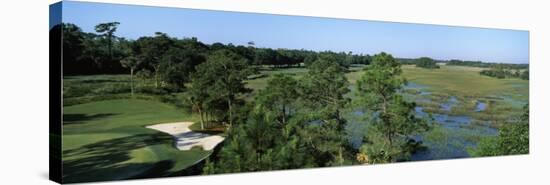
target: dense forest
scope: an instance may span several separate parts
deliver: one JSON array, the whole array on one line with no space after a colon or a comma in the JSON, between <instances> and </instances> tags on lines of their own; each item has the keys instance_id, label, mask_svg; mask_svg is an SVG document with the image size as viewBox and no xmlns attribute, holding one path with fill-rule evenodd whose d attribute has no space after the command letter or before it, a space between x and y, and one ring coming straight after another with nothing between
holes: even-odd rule
<instances>
[{"instance_id":1,"label":"dense forest","mask_svg":"<svg viewBox=\"0 0 550 185\"><path fill-rule=\"evenodd\" d=\"M130 40L115 35L119 23L113 22L96 25L96 33L85 33L78 26L68 23L63 24L63 43L64 73L68 75L101 74L118 74L127 73L128 67L123 66L119 61L133 55L139 61L134 70L144 73L153 73L159 77L170 74L160 74L168 71L162 68L170 65L172 61L184 62L188 60L195 63L189 65L189 69L180 69L186 74L198 64L205 60L207 56L219 50L228 50L242 57L246 60L247 65L256 66L269 66L276 68L293 67L303 65L308 65L319 58L329 58L333 59L343 66L348 66L354 64L369 64L371 59L370 55L360 55L351 53L326 51L318 52L306 50L286 49L256 48L253 41L248 42L247 46L219 43L205 44L194 38L186 38L180 39L172 37L164 33L158 32L153 36L147 36L141 37L136 40Z\"/></svg>"}]
</instances>

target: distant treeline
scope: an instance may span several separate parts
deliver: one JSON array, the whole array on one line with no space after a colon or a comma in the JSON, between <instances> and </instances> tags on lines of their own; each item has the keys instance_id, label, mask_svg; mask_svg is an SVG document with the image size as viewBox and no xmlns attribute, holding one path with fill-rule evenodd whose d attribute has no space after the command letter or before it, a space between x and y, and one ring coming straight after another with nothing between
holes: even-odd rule
<instances>
[{"instance_id":1,"label":"distant treeline","mask_svg":"<svg viewBox=\"0 0 550 185\"><path fill-rule=\"evenodd\" d=\"M396 60L400 63L404 65L415 65L424 58L430 59L432 61L436 63L445 63L448 61L434 59L426 57L422 57L418 58L396 58Z\"/></svg>"},{"instance_id":2,"label":"distant treeline","mask_svg":"<svg viewBox=\"0 0 550 185\"><path fill-rule=\"evenodd\" d=\"M194 65L203 62L208 55L218 50L227 49L245 58L249 65L265 65L277 68L307 65L319 58L325 58L332 61L339 61L339 65L346 66L354 64L369 64L371 60L371 55L360 55L349 52L337 52L327 51L319 52L301 49L283 49L257 48L252 40L246 46L220 43L206 44L195 38L174 38L164 33L158 32L153 36L143 36L134 41L114 35L119 22L97 24L94 33L83 32L81 28L71 23L63 23L52 28L51 32L63 32L63 65L64 75L114 74L128 73L129 69L122 66L120 61L130 56L135 56L143 60L135 69L144 73L159 73L162 67L171 66L173 61L188 62L192 63L190 70L194 70Z\"/></svg>"},{"instance_id":3,"label":"distant treeline","mask_svg":"<svg viewBox=\"0 0 550 185\"><path fill-rule=\"evenodd\" d=\"M77 25L69 23L63 23L52 28L51 33L62 33L63 37L62 41L63 69L64 75L116 74L128 74L130 71L141 77L153 78L160 83L175 83L179 86L188 80L190 74L195 71L195 66L203 62L214 52L220 50L229 50L244 58L248 65L278 68L306 66L319 59L335 61L340 65L346 67L356 64L369 65L373 58L369 55L355 54L351 52L315 51L300 49L284 49L258 48L253 41L248 42L246 46L220 43L206 44L195 38L174 38L164 33L158 32L153 36L145 36L132 40L115 35L119 22L110 22L99 24L95 27L95 33L84 32ZM448 61L432 59L427 57L415 58L417 59L401 58L395 59L402 64L412 64L420 67L433 69L440 67L435 63L444 63L451 65L481 67L494 69L483 71L482 75L493 76L499 78L513 77L528 78L528 72L509 71L520 69L528 69L528 64L512 64L484 63L480 61L470 61L452 60ZM133 62L137 63L131 66L125 65ZM127 59L126 63L122 59Z\"/></svg>"},{"instance_id":4,"label":"distant treeline","mask_svg":"<svg viewBox=\"0 0 550 185\"><path fill-rule=\"evenodd\" d=\"M493 69L483 70L479 73L482 75L498 78L500 79L507 78L519 78L525 80L529 80L529 70L524 70L516 69L496 68L491 68Z\"/></svg>"},{"instance_id":5,"label":"distant treeline","mask_svg":"<svg viewBox=\"0 0 550 185\"><path fill-rule=\"evenodd\" d=\"M498 67L510 69L528 69L529 65L530 64L515 64L497 63L493 63L478 61L466 61L454 59L450 60L442 60L434 59L426 57L422 57L418 58L397 58L397 59L401 64L408 65L415 65L419 63L424 63L429 60L432 60L428 63L432 63L431 61L435 62L436 63L445 63L446 65L461 66L479 67L484 68L493 68Z\"/></svg>"},{"instance_id":6,"label":"distant treeline","mask_svg":"<svg viewBox=\"0 0 550 185\"><path fill-rule=\"evenodd\" d=\"M480 74L483 75L497 78L501 79L506 78L519 78L525 80L529 80L529 64L516 64L494 63L485 63L478 61L468 61L454 60L450 60L446 65L464 66L477 67L486 68L490 68L480 71Z\"/></svg>"},{"instance_id":7,"label":"distant treeline","mask_svg":"<svg viewBox=\"0 0 550 185\"><path fill-rule=\"evenodd\" d=\"M417 58L416 66L418 67L430 69L436 69L440 68L439 65L437 65L436 61L428 57L422 57L418 59Z\"/></svg>"},{"instance_id":8,"label":"distant treeline","mask_svg":"<svg viewBox=\"0 0 550 185\"><path fill-rule=\"evenodd\" d=\"M478 61L465 61L453 59L447 62L446 61L446 65L465 66L477 67L488 68L497 68L495 67L510 69L527 69L529 68L529 64L515 64L495 63L490 63Z\"/></svg>"}]
</instances>

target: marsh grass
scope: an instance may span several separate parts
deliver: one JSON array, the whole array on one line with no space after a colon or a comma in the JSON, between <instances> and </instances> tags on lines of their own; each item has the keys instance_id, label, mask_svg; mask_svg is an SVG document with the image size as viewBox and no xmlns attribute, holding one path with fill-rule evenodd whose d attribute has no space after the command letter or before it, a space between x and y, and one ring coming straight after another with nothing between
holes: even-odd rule
<instances>
[{"instance_id":1,"label":"marsh grass","mask_svg":"<svg viewBox=\"0 0 550 185\"><path fill-rule=\"evenodd\" d=\"M515 79L497 79L479 75L480 68L457 66L443 66L438 70L433 70L418 68L409 65L403 67L403 76L414 83L426 86L427 88L422 90L432 92L429 96L429 101L416 101L418 105L422 107L425 112L437 114L443 114L455 116L459 115L463 115L471 117L474 124L481 123L489 123L490 126L496 128L510 121L510 118L518 116L521 112L521 107L528 102L528 88L529 82L525 80ZM450 97L455 97L457 101L451 106L450 111L440 109L442 104L448 103ZM478 101L486 104L485 110L475 111ZM417 92L408 93L414 96ZM426 99L423 97L417 97L417 99Z\"/></svg>"},{"instance_id":2,"label":"marsh grass","mask_svg":"<svg viewBox=\"0 0 550 185\"><path fill-rule=\"evenodd\" d=\"M444 127L440 125L435 125L430 131L422 135L423 141L424 143L430 151L430 159L435 159L458 158L469 157L469 148L475 148L476 145L482 138L490 136L482 129L477 129L477 126L466 126L462 128L455 128L453 129Z\"/></svg>"},{"instance_id":3,"label":"marsh grass","mask_svg":"<svg viewBox=\"0 0 550 185\"><path fill-rule=\"evenodd\" d=\"M402 90L402 94L410 101L415 101L425 112L435 114L443 114L453 116L467 116L471 117L472 122L489 123L490 126L497 128L501 125L509 121L510 117L518 115L521 111L522 106L528 101L528 81L517 79L497 79L480 75L481 68L461 66L442 66L437 70L433 70L420 68L410 65L402 66L403 71L403 75L410 83L414 83L420 88L406 88ZM287 74L297 79L301 78L307 71L307 68L301 67L300 68L266 69L261 70L261 77L247 80L247 87L256 90L247 96L247 100L251 100L257 90L263 89L273 74ZM353 66L345 75L350 83L351 92L345 96L352 98L355 96L355 83L363 73L362 69L366 66ZM449 111L441 109L441 105L449 102L450 97L456 98L456 102L452 104ZM479 111L475 111L477 102L482 102L486 104L485 110ZM430 94L424 94L421 92L427 92Z\"/></svg>"}]
</instances>

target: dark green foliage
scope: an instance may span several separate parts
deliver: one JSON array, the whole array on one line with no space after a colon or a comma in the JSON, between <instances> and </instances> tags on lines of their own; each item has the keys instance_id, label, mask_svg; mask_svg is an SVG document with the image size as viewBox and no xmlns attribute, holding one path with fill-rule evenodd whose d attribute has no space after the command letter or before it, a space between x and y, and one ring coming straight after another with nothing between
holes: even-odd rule
<instances>
[{"instance_id":1,"label":"dark green foliage","mask_svg":"<svg viewBox=\"0 0 550 185\"><path fill-rule=\"evenodd\" d=\"M304 145L307 146L307 155L311 157L314 161L316 166L340 166L348 164L349 158L348 158L350 151L346 151L349 149L347 139L343 127L346 121L341 119L329 119L323 120L321 115L313 113L310 115L302 114L303 117L296 119L303 124L303 128L300 130L299 135L303 140Z\"/></svg>"},{"instance_id":2,"label":"dark green foliage","mask_svg":"<svg viewBox=\"0 0 550 185\"><path fill-rule=\"evenodd\" d=\"M296 106L292 106L299 97L298 92L298 82L294 79L292 77L281 74L276 74L272 79L268 81L266 89L261 90L256 97L257 106L261 106L268 110L272 111L276 116L277 121L281 124L286 124L292 113L296 111Z\"/></svg>"},{"instance_id":3,"label":"dark green foliage","mask_svg":"<svg viewBox=\"0 0 550 185\"><path fill-rule=\"evenodd\" d=\"M127 71L122 67L118 61L126 56L123 50L127 41L123 39L116 40L113 34L110 43L112 44L107 45L107 38L93 33L85 33L76 25L68 23L62 24L63 34L63 66L65 75L88 74L101 74L124 73Z\"/></svg>"},{"instance_id":4,"label":"dark green foliage","mask_svg":"<svg viewBox=\"0 0 550 185\"><path fill-rule=\"evenodd\" d=\"M519 78L525 80L529 80L529 71L524 69L522 73L520 69L507 68L507 66L503 65L498 65L493 68L486 70L479 71L481 75L483 75L497 78L501 79L508 78Z\"/></svg>"},{"instance_id":5,"label":"dark green foliage","mask_svg":"<svg viewBox=\"0 0 550 185\"><path fill-rule=\"evenodd\" d=\"M337 63L342 66L347 67L353 64L370 64L370 55L360 55L342 52L337 53L329 51L319 52L306 50L286 49L256 48L253 42L247 46L217 43L207 45L194 38L186 38L180 39L171 37L164 33L158 32L153 36L147 36L141 37L136 40L129 40L115 35L119 22L109 22L96 25L96 33L86 33L74 24L63 24L63 38L64 54L64 75L103 74L124 74L128 73L128 68L121 65L120 60L132 55L142 61L134 70L135 74L147 73L151 74L151 78L155 79L155 87L159 88L169 86L177 91L184 87L180 84L187 82L189 71L193 69L196 64L203 62L205 58L219 50L228 50L242 57L248 65L269 66L275 68L300 67L311 64L319 58ZM174 70L168 69L172 66L176 66Z\"/></svg>"},{"instance_id":6,"label":"dark green foliage","mask_svg":"<svg viewBox=\"0 0 550 185\"><path fill-rule=\"evenodd\" d=\"M506 77L512 75L509 72L502 69L492 69L490 70L483 70L479 73L482 75L493 77L501 79L506 78Z\"/></svg>"},{"instance_id":7,"label":"dark green foliage","mask_svg":"<svg viewBox=\"0 0 550 185\"><path fill-rule=\"evenodd\" d=\"M372 59L373 58L369 55L364 55L360 54L362 55L351 55L350 64L358 64L367 65L371 63ZM349 56L348 57L349 59Z\"/></svg>"},{"instance_id":8,"label":"dark green foliage","mask_svg":"<svg viewBox=\"0 0 550 185\"><path fill-rule=\"evenodd\" d=\"M259 92L249 113L236 118L242 123L230 128L226 142L216 161L209 162L204 169L205 173L220 173L288 169L321 166L333 166L345 164L346 148L347 142L345 138L344 127L346 120L341 117L340 113L350 100L342 96L349 91L347 81L344 76L344 68L336 63L320 59L308 66L309 71L300 82L289 76L281 75L276 75L268 81L266 88Z\"/></svg>"},{"instance_id":9,"label":"dark green foliage","mask_svg":"<svg viewBox=\"0 0 550 185\"><path fill-rule=\"evenodd\" d=\"M255 53L254 60L254 64L259 65L269 65L274 64L272 63L276 61L276 56L277 54L275 50L268 48L266 49L257 49Z\"/></svg>"},{"instance_id":10,"label":"dark green foliage","mask_svg":"<svg viewBox=\"0 0 550 185\"><path fill-rule=\"evenodd\" d=\"M308 73L301 79L300 98L303 105L300 111L301 115L301 122L306 124L301 134L305 141L310 146L309 150L312 156L314 156L318 166L328 166L343 165L348 152L346 149L348 144L345 138L345 133L344 129L347 122L342 115L342 111L349 104L350 99L343 96L350 91L348 87L349 83L344 76L346 69L337 63L330 61L323 57L320 58L308 66Z\"/></svg>"},{"instance_id":11,"label":"dark green foliage","mask_svg":"<svg viewBox=\"0 0 550 185\"><path fill-rule=\"evenodd\" d=\"M216 161L210 162L205 167L204 172L208 174L213 173L221 173L289 169L290 169L316 166L312 158L299 134L301 128L303 123L293 118L295 114L296 106L294 102L297 98L296 94L297 82L289 76L278 75L268 81L268 87L260 92L256 97L256 103L249 111L245 111L243 116L237 116L242 123L232 127L228 133L228 137Z\"/></svg>"},{"instance_id":12,"label":"dark green foliage","mask_svg":"<svg viewBox=\"0 0 550 185\"><path fill-rule=\"evenodd\" d=\"M338 52L327 51L323 51L318 54L318 60L321 60L339 64L340 66L347 67L350 65L346 59L347 58L347 54L344 52L336 53Z\"/></svg>"},{"instance_id":13,"label":"dark green foliage","mask_svg":"<svg viewBox=\"0 0 550 185\"><path fill-rule=\"evenodd\" d=\"M208 51L208 47L200 42L195 38L186 39L178 39L172 38L163 33L157 32L154 37L142 37L137 40L131 45L133 55L134 55L143 61L138 67L138 71L143 71L151 74L149 77L154 79L155 87L167 87L177 91L184 88L184 84L190 81L190 74L195 71L195 66L205 61L205 57Z\"/></svg>"},{"instance_id":14,"label":"dark green foliage","mask_svg":"<svg viewBox=\"0 0 550 185\"><path fill-rule=\"evenodd\" d=\"M430 58L426 57L422 57L418 59L417 59L416 63L416 67L420 67L430 69L436 69L440 68L434 60Z\"/></svg>"},{"instance_id":15,"label":"dark green foliage","mask_svg":"<svg viewBox=\"0 0 550 185\"><path fill-rule=\"evenodd\" d=\"M249 47L254 50L255 56L254 54L253 60L255 65L264 65L271 66L275 68L290 67L295 67L300 66L300 64L305 62L305 59L308 54L312 53L311 51L299 50L279 49L275 50L270 48L255 48Z\"/></svg>"},{"instance_id":16,"label":"dark green foliage","mask_svg":"<svg viewBox=\"0 0 550 185\"><path fill-rule=\"evenodd\" d=\"M301 168L314 166L312 159L305 150L305 147L296 133L297 126L292 124L286 125L279 124L276 120L277 116L260 108L257 108L248 114L248 120L246 123L237 125L230 130L224 146L220 152L218 161L213 162L209 162L204 169L204 173L208 174L217 173L244 172Z\"/></svg>"},{"instance_id":17,"label":"dark green foliage","mask_svg":"<svg viewBox=\"0 0 550 185\"><path fill-rule=\"evenodd\" d=\"M142 37L137 40L133 48L135 55L136 55L143 60L143 66L140 67L143 69L147 69L152 71L155 84L155 87L159 87L159 85L161 78L161 60L164 55L174 44L174 40L167 35L163 33L157 32L154 37Z\"/></svg>"},{"instance_id":18,"label":"dark green foliage","mask_svg":"<svg viewBox=\"0 0 550 185\"><path fill-rule=\"evenodd\" d=\"M415 117L414 113L415 103L406 102L398 92L407 81L399 76L402 72L399 63L390 55L385 53L381 53L373 56L373 63L365 68L365 72L361 78L357 83L358 95L359 98L357 103L362 109L366 111L368 117L374 121L368 130L375 130L366 136L367 142L362 147L362 153L370 159L364 162L372 163L393 162L400 159L403 155L413 151L404 151L402 147L404 147L409 139L415 134L429 129L428 123L424 120Z\"/></svg>"},{"instance_id":19,"label":"dark green foliage","mask_svg":"<svg viewBox=\"0 0 550 185\"><path fill-rule=\"evenodd\" d=\"M304 58L301 54L297 52L299 50L292 50L282 49L278 49L277 52L275 65L279 67L283 66L286 67L291 67L297 65L299 65L303 62Z\"/></svg>"},{"instance_id":20,"label":"dark green foliage","mask_svg":"<svg viewBox=\"0 0 550 185\"><path fill-rule=\"evenodd\" d=\"M116 32L117 28L120 23L118 22L109 22L107 23L102 23L95 26L95 31L101 34L106 39L108 48L108 54L112 61L113 51L112 53L113 40L115 37L114 32Z\"/></svg>"},{"instance_id":21,"label":"dark green foliage","mask_svg":"<svg viewBox=\"0 0 550 185\"><path fill-rule=\"evenodd\" d=\"M520 76L521 79L525 80L529 80L529 70L526 70L522 72Z\"/></svg>"},{"instance_id":22,"label":"dark green foliage","mask_svg":"<svg viewBox=\"0 0 550 185\"><path fill-rule=\"evenodd\" d=\"M349 83L344 75L346 69L336 63L328 60L322 57L316 61L308 67L308 72L301 81L301 89L302 101L304 102L305 106L315 111L332 119L341 119L341 110L347 105L350 99L343 96L350 91L348 87Z\"/></svg>"},{"instance_id":23,"label":"dark green foliage","mask_svg":"<svg viewBox=\"0 0 550 185\"><path fill-rule=\"evenodd\" d=\"M84 48L84 42L85 36L81 29L77 26L73 24L67 23L61 25L62 29L63 40L62 44L63 48L62 56L64 61L64 72L74 73L74 70L76 67L77 62L81 59Z\"/></svg>"},{"instance_id":24,"label":"dark green foliage","mask_svg":"<svg viewBox=\"0 0 550 185\"><path fill-rule=\"evenodd\" d=\"M301 50L279 49L275 50L268 48L256 48L254 54L255 52L254 60L254 64L259 65L270 65L276 68L287 67L297 67L302 65L308 66L319 59L321 59L332 62L336 63L344 67L348 67L353 64L369 64L371 59L370 55L359 55L350 53L341 52L337 53L331 51L317 52L305 50Z\"/></svg>"},{"instance_id":25,"label":"dark green foliage","mask_svg":"<svg viewBox=\"0 0 550 185\"><path fill-rule=\"evenodd\" d=\"M200 64L196 68L197 72L194 76L194 84L202 84L201 87L206 89L207 98L213 105L208 107L213 109L222 110L226 107L218 105L221 100L227 105L227 118L231 126L233 122L234 105L241 101L238 97L245 93L249 93L251 90L245 87L245 83L244 80L250 75L254 74L254 70L249 67L245 58L229 50L223 49L222 50L218 50L208 56L205 63ZM192 87L196 89L200 87ZM202 87L207 85L209 87ZM196 94L200 95L201 93Z\"/></svg>"},{"instance_id":26,"label":"dark green foliage","mask_svg":"<svg viewBox=\"0 0 550 185\"><path fill-rule=\"evenodd\" d=\"M205 122L208 123L209 119L208 115L209 115L209 106L212 106L215 100L210 97L208 93L209 93L209 86L213 83L213 79L208 78L208 76L201 75L200 72L207 69L201 67L198 73L193 73L191 76L191 86L187 92L187 96L186 102L190 105L193 112L197 112L199 114L201 123L201 129L205 129Z\"/></svg>"},{"instance_id":27,"label":"dark green foliage","mask_svg":"<svg viewBox=\"0 0 550 185\"><path fill-rule=\"evenodd\" d=\"M370 63L372 58L368 55L357 55L350 52L349 53L341 52L324 51L319 53L316 58L319 59L336 63L343 67L348 67L352 65L353 64L363 64L365 65Z\"/></svg>"},{"instance_id":28,"label":"dark green foliage","mask_svg":"<svg viewBox=\"0 0 550 185\"><path fill-rule=\"evenodd\" d=\"M529 64L513 64L497 63L493 63L478 61L465 61L453 59L447 62L446 65L465 66L477 67L488 68L494 68L499 66L510 69L527 69L529 68Z\"/></svg>"},{"instance_id":29,"label":"dark green foliage","mask_svg":"<svg viewBox=\"0 0 550 185\"><path fill-rule=\"evenodd\" d=\"M228 49L239 55L245 58L247 62L247 64L252 64L253 61L255 56L254 49L255 48L250 47L246 47L241 45L237 46L235 46L229 45L233 47L231 47Z\"/></svg>"},{"instance_id":30,"label":"dark green foliage","mask_svg":"<svg viewBox=\"0 0 550 185\"><path fill-rule=\"evenodd\" d=\"M528 104L524 106L524 113L517 122L508 123L501 127L498 136L488 137L484 138L478 143L477 147L469 152L473 156L495 156L506 155L529 154L529 106Z\"/></svg>"},{"instance_id":31,"label":"dark green foliage","mask_svg":"<svg viewBox=\"0 0 550 185\"><path fill-rule=\"evenodd\" d=\"M407 83L405 79L398 77L402 72L400 65L391 55L385 53L381 53L373 57L373 63L365 68L365 73L357 83L358 91L361 93L358 95L364 95L368 94L370 96L361 96L363 102L369 105L376 105L372 108L376 110L382 110L389 100L394 97L398 96L397 91L401 89L403 84Z\"/></svg>"},{"instance_id":32,"label":"dark green foliage","mask_svg":"<svg viewBox=\"0 0 550 185\"><path fill-rule=\"evenodd\" d=\"M209 55L205 62L196 66L196 72L191 74L191 87L187 93L188 97L187 100L195 112L199 113L201 122L201 128L204 129L204 124L211 121L212 115L217 115L218 119L228 120L231 125L233 121L234 106L242 102L239 96L252 91L245 87L244 81L247 77L255 72L247 63L246 59L235 53L229 50L224 49L220 49Z\"/></svg>"},{"instance_id":33,"label":"dark green foliage","mask_svg":"<svg viewBox=\"0 0 550 185\"><path fill-rule=\"evenodd\" d=\"M190 81L190 74L195 71L195 66L205 61L204 56L200 55L192 50L176 47L172 47L162 56L159 70L161 71L162 75L162 79L169 84L179 89L183 88L185 83Z\"/></svg>"}]
</instances>

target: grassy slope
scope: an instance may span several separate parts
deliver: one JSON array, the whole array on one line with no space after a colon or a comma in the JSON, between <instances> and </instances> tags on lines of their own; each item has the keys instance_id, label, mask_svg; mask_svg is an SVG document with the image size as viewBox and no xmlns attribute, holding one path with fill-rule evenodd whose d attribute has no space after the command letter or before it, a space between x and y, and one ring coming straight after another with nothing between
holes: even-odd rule
<instances>
[{"instance_id":1,"label":"grassy slope","mask_svg":"<svg viewBox=\"0 0 550 185\"><path fill-rule=\"evenodd\" d=\"M64 182L90 181L123 179L156 176L168 176L184 169L198 160L206 156L209 152L200 150L180 151L173 147L173 140L171 136L143 127L157 123L190 120L190 115L186 115L172 106L154 101L136 100L109 100L64 107L63 147Z\"/></svg>"}]
</instances>

